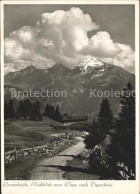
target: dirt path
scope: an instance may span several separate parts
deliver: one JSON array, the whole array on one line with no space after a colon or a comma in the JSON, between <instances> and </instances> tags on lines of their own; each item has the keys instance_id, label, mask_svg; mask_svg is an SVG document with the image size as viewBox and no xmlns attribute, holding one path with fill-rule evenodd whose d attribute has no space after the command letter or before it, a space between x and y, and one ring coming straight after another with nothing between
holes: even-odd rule
<instances>
[{"instance_id":1,"label":"dirt path","mask_svg":"<svg viewBox=\"0 0 140 194\"><path fill-rule=\"evenodd\" d=\"M61 152L57 155L51 158L47 158L37 164L33 170L31 174L31 176L30 180L64 180L63 176L64 172L61 168L66 166L66 164L67 160L71 160L74 158L71 156L75 156L79 154L84 150L85 146L84 142L83 142L82 138L79 138L80 141L75 145L72 146Z\"/></svg>"}]
</instances>

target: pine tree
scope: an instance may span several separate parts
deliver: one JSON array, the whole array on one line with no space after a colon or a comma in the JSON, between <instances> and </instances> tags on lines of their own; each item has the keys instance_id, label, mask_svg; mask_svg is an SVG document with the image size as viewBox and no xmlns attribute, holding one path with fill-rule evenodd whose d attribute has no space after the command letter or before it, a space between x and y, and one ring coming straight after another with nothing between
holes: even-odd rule
<instances>
[{"instance_id":1,"label":"pine tree","mask_svg":"<svg viewBox=\"0 0 140 194\"><path fill-rule=\"evenodd\" d=\"M14 106L13 100L10 100L8 104L8 117L11 118L15 118L15 113L13 105Z\"/></svg>"},{"instance_id":2,"label":"pine tree","mask_svg":"<svg viewBox=\"0 0 140 194\"><path fill-rule=\"evenodd\" d=\"M21 118L22 114L22 101L20 101L17 108L16 113L16 115L17 119Z\"/></svg>"},{"instance_id":3,"label":"pine tree","mask_svg":"<svg viewBox=\"0 0 140 194\"><path fill-rule=\"evenodd\" d=\"M40 109L40 103L41 102L37 101L35 107L35 111L37 119L38 120L42 119L41 118Z\"/></svg>"},{"instance_id":4,"label":"pine tree","mask_svg":"<svg viewBox=\"0 0 140 194\"><path fill-rule=\"evenodd\" d=\"M31 107L31 111L30 118L31 120L36 121L37 117L36 119L36 106L35 102L33 102Z\"/></svg>"},{"instance_id":5,"label":"pine tree","mask_svg":"<svg viewBox=\"0 0 140 194\"><path fill-rule=\"evenodd\" d=\"M135 127L135 92L134 92L130 83L131 82L129 82L126 89L123 89L123 95L121 95L121 101L120 99L121 107L121 113L120 111L119 116L120 120L121 120L128 126L126 127L133 128Z\"/></svg>"},{"instance_id":6,"label":"pine tree","mask_svg":"<svg viewBox=\"0 0 140 194\"><path fill-rule=\"evenodd\" d=\"M23 113L22 114L25 120L27 117L27 102L28 101L24 100L22 108Z\"/></svg>"},{"instance_id":7,"label":"pine tree","mask_svg":"<svg viewBox=\"0 0 140 194\"><path fill-rule=\"evenodd\" d=\"M38 121L42 121L42 115L40 113L38 116Z\"/></svg>"},{"instance_id":8,"label":"pine tree","mask_svg":"<svg viewBox=\"0 0 140 194\"><path fill-rule=\"evenodd\" d=\"M50 104L46 104L45 111L44 112L44 116L48 117L57 121L61 122L62 118L61 114L60 113L59 107L57 104L56 108L56 110L54 106Z\"/></svg>"},{"instance_id":9,"label":"pine tree","mask_svg":"<svg viewBox=\"0 0 140 194\"><path fill-rule=\"evenodd\" d=\"M21 112L21 117L24 117L24 104L22 100L21 99L19 106L21 107L19 108Z\"/></svg>"},{"instance_id":10,"label":"pine tree","mask_svg":"<svg viewBox=\"0 0 140 194\"><path fill-rule=\"evenodd\" d=\"M28 98L26 102L27 104L27 116L30 116L31 110L31 102Z\"/></svg>"},{"instance_id":11,"label":"pine tree","mask_svg":"<svg viewBox=\"0 0 140 194\"><path fill-rule=\"evenodd\" d=\"M123 151L121 155L124 162L128 164L128 166L134 170L135 170L135 93L132 88L132 86L129 81L128 85L127 83L127 88L123 90L123 94L121 97L120 104L121 102L121 111L119 114L119 118L117 121L116 125L117 129L118 139Z\"/></svg>"},{"instance_id":12,"label":"pine tree","mask_svg":"<svg viewBox=\"0 0 140 194\"><path fill-rule=\"evenodd\" d=\"M100 110L98 116L98 121L100 130L102 135L105 136L108 131L112 128L113 128L113 118L114 120L113 114L111 110L109 102L107 98L104 98L102 101Z\"/></svg>"},{"instance_id":13,"label":"pine tree","mask_svg":"<svg viewBox=\"0 0 140 194\"><path fill-rule=\"evenodd\" d=\"M34 102L31 104L30 116L30 120L37 121L37 120L40 121L42 120L42 116L40 112L40 102L38 101Z\"/></svg>"},{"instance_id":14,"label":"pine tree","mask_svg":"<svg viewBox=\"0 0 140 194\"><path fill-rule=\"evenodd\" d=\"M125 163L125 165L126 165L135 172L135 92L134 92L130 83L128 83L126 88L123 91L123 93L120 98L121 108L121 110L119 114L119 118L116 121L116 133L114 134L112 134L112 138L111 143L108 147L107 150L107 152L109 156L109 162L110 166L113 170L113 171L117 168L116 165L118 161L121 161Z\"/></svg>"},{"instance_id":15,"label":"pine tree","mask_svg":"<svg viewBox=\"0 0 140 194\"><path fill-rule=\"evenodd\" d=\"M92 124L91 125L91 132L90 130L89 135L86 136L85 141L86 147L87 149L91 149L95 147L98 143L100 143L103 139L100 133L98 123L95 119L94 117Z\"/></svg>"},{"instance_id":16,"label":"pine tree","mask_svg":"<svg viewBox=\"0 0 140 194\"><path fill-rule=\"evenodd\" d=\"M44 115L44 116L49 117L49 110L50 108L48 104L46 104Z\"/></svg>"},{"instance_id":17,"label":"pine tree","mask_svg":"<svg viewBox=\"0 0 140 194\"><path fill-rule=\"evenodd\" d=\"M59 106L57 105L55 113L55 120L60 121L61 119L60 111L59 110Z\"/></svg>"},{"instance_id":18,"label":"pine tree","mask_svg":"<svg viewBox=\"0 0 140 194\"><path fill-rule=\"evenodd\" d=\"M6 101L5 100L4 107L4 119L6 120L8 117L8 105Z\"/></svg>"},{"instance_id":19,"label":"pine tree","mask_svg":"<svg viewBox=\"0 0 140 194\"><path fill-rule=\"evenodd\" d=\"M53 105L50 105L50 115L49 115L51 119L54 119L55 115L55 109Z\"/></svg>"}]
</instances>

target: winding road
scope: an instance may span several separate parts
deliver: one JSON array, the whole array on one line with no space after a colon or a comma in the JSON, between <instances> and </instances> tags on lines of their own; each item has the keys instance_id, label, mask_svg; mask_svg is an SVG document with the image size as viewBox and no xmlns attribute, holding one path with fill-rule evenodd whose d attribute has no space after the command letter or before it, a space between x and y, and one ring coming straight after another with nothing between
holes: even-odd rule
<instances>
[{"instance_id":1,"label":"winding road","mask_svg":"<svg viewBox=\"0 0 140 194\"><path fill-rule=\"evenodd\" d=\"M77 144L70 147L61 152L57 155L51 158L47 158L39 162L35 167L31 173L31 177L30 180L64 180L65 178L64 179L63 175L65 171L62 170L62 168L66 167L67 160L72 160L74 156L76 156L82 152L84 150L85 146L85 145L82 138L78 137L79 141Z\"/></svg>"}]
</instances>

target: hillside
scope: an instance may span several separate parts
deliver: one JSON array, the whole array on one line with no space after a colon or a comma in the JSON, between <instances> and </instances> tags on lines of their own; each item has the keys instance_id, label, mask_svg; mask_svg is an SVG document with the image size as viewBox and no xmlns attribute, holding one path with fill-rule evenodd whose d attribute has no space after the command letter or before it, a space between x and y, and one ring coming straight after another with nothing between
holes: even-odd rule
<instances>
[{"instance_id":1,"label":"hillside","mask_svg":"<svg viewBox=\"0 0 140 194\"><path fill-rule=\"evenodd\" d=\"M66 112L70 114L81 115L87 114L89 115L93 115L97 114L100 104L102 100L102 97L96 97L90 94L94 89L97 95L97 91L108 91L112 92L117 90L122 91L123 88L127 86L125 85L130 81L134 88L135 86L135 76L132 74L117 66L110 64L104 62L96 58L90 58L83 61L73 69L70 69L59 63L48 69L38 69L33 66L32 65L26 68L19 71L13 72L8 73L10 74L5 75L5 85L11 87L15 88L16 87L20 90L28 90L32 89L34 91L44 91L48 90L53 92L56 91L66 91L67 96L63 96L57 97L53 96L49 97L48 96L44 97L40 97L38 98L44 106L46 103L53 103L55 104L61 101L62 105L60 108L61 112L65 113ZM120 108L118 105L119 99L118 97L109 97L109 100L112 106L112 110L116 115ZM4 99L7 99L6 95Z\"/></svg>"}]
</instances>

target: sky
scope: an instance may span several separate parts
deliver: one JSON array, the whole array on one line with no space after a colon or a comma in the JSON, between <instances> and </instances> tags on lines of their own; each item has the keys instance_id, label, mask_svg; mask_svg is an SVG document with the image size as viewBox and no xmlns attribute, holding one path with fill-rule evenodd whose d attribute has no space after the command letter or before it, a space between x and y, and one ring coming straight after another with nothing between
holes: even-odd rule
<instances>
[{"instance_id":1,"label":"sky","mask_svg":"<svg viewBox=\"0 0 140 194\"><path fill-rule=\"evenodd\" d=\"M57 63L62 63L68 67L73 68L86 58L92 57L96 57L104 61L120 66L130 72L134 73L135 55L135 14L134 5L5 5L4 20L5 44L5 72L20 70L30 64L32 64L39 68L48 68Z\"/></svg>"}]
</instances>

